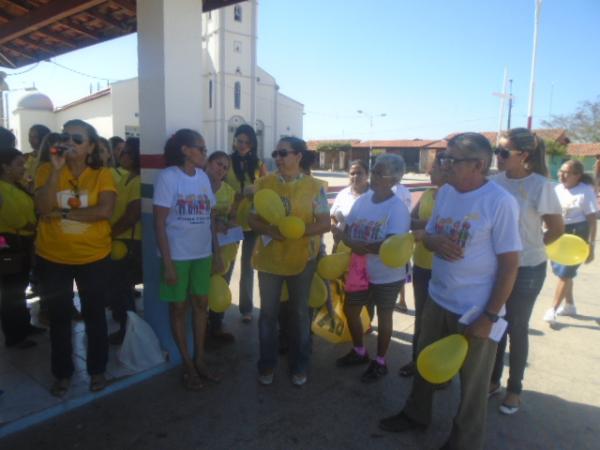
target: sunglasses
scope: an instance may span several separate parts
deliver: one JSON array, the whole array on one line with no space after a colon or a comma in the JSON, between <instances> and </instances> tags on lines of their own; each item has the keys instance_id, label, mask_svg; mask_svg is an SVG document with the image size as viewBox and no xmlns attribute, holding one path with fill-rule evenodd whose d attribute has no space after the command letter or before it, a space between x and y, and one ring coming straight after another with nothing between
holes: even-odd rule
<instances>
[{"instance_id":1,"label":"sunglasses","mask_svg":"<svg viewBox=\"0 0 600 450\"><path fill-rule=\"evenodd\" d=\"M84 143L85 142L85 138L80 134L76 134L62 133L60 136L60 142L67 142L71 139L76 145L80 145Z\"/></svg>"},{"instance_id":2,"label":"sunglasses","mask_svg":"<svg viewBox=\"0 0 600 450\"><path fill-rule=\"evenodd\" d=\"M450 167L451 167L456 164L464 162L472 162L481 160L478 158L457 158L450 156L446 156L444 155L439 157L439 161L441 165L446 165Z\"/></svg>"},{"instance_id":3,"label":"sunglasses","mask_svg":"<svg viewBox=\"0 0 600 450\"><path fill-rule=\"evenodd\" d=\"M297 152L293 151L289 151L285 149L282 149L278 150L274 150L271 155L273 159L274 159L278 157L283 158L287 157L290 154L297 154Z\"/></svg>"},{"instance_id":4,"label":"sunglasses","mask_svg":"<svg viewBox=\"0 0 600 450\"><path fill-rule=\"evenodd\" d=\"M523 152L513 150L509 150L501 147L497 147L494 151L494 154L504 159L508 159L511 155L511 153L521 153Z\"/></svg>"}]
</instances>

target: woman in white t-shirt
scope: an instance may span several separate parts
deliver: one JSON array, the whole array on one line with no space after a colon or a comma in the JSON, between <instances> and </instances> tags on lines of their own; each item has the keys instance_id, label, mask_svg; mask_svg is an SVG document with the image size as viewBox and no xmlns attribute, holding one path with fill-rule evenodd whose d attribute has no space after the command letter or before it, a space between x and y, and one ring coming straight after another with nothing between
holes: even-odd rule
<instances>
[{"instance_id":1,"label":"woman in white t-shirt","mask_svg":"<svg viewBox=\"0 0 600 450\"><path fill-rule=\"evenodd\" d=\"M560 205L552 184L547 178L547 168L545 162L545 146L543 141L526 128L510 129L501 135L498 147L495 151L499 168L502 172L491 179L511 194L519 203L519 232L523 247L519 257L519 269L515 283L506 304L507 331L499 343L491 379L489 393L493 395L501 392L501 380L504 364L504 356L508 337L510 337L509 377L507 382L506 395L500 407L500 413L513 414L519 410L523 378L528 356L528 325L534 304L541 290L546 276L547 261L545 246L559 238L562 234L564 229ZM542 225L547 229L544 233Z\"/></svg>"},{"instance_id":2,"label":"woman in white t-shirt","mask_svg":"<svg viewBox=\"0 0 600 450\"><path fill-rule=\"evenodd\" d=\"M220 272L222 264L218 253L213 254L213 250L218 248L215 229L214 209L216 201L209 179L200 167L204 166L207 151L204 140L198 132L181 128L166 141L164 154L167 167L158 173L154 187L154 217L156 237L161 258L160 299L169 303L170 320L173 336L184 362L183 383L188 390L200 390L203 386L201 378L217 380L209 371L204 360L204 344L206 332L208 297L211 269ZM186 333L186 314L189 302L193 310L194 352L193 359L188 349Z\"/></svg>"},{"instance_id":3,"label":"woman in white t-shirt","mask_svg":"<svg viewBox=\"0 0 600 450\"><path fill-rule=\"evenodd\" d=\"M562 165L558 173L560 182L555 188L556 193L560 202L564 219L566 233L577 235L589 243L590 252L586 263L592 262L594 255L594 244L596 237L596 225L597 201L594 189L594 180L584 172L584 168L581 162L576 160L569 160ZM544 320L552 324L556 319L556 315L576 315L573 294L573 280L576 275L578 266L568 266L552 263L552 270L559 278L554 298L554 305L544 314ZM560 306L564 298L566 303Z\"/></svg>"},{"instance_id":4,"label":"woman in white t-shirt","mask_svg":"<svg viewBox=\"0 0 600 450\"><path fill-rule=\"evenodd\" d=\"M405 279L405 268L390 268L383 263L378 254L381 245L386 238L392 235L408 233L410 229L410 214L404 203L393 193L392 188L401 178L404 171L404 161L399 155L386 154L378 157L371 171L371 189L357 199L346 219L346 226L342 240L352 251L352 258L359 261L363 268L359 278L363 280L362 286L350 291L346 282L346 300L344 308L353 342L353 347L348 354L338 359L335 363L341 367L371 363L360 379L364 382L374 382L388 373L385 358L393 330L393 312L396 299ZM363 342L363 331L360 316L362 308L371 302L377 306L378 326L377 357L371 361Z\"/></svg>"},{"instance_id":5,"label":"woman in white t-shirt","mask_svg":"<svg viewBox=\"0 0 600 450\"><path fill-rule=\"evenodd\" d=\"M349 176L350 180L350 185L343 189L338 193L330 210L331 222L331 230L334 240L334 251L342 237L346 219L356 199L369 190L368 167L364 161L360 160L355 160L350 162Z\"/></svg>"}]
</instances>

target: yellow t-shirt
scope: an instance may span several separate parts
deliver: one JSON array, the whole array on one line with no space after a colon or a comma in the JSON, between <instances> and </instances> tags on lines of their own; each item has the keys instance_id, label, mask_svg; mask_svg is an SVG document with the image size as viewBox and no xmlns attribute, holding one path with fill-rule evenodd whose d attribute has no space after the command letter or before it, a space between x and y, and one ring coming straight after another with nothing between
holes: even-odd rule
<instances>
[{"instance_id":1,"label":"yellow t-shirt","mask_svg":"<svg viewBox=\"0 0 600 450\"><path fill-rule=\"evenodd\" d=\"M234 202L236 193L234 189L228 184L226 182L222 182L220 188L215 194L216 200L217 202L215 208L217 217L222 219L227 220Z\"/></svg>"},{"instance_id":2,"label":"yellow t-shirt","mask_svg":"<svg viewBox=\"0 0 600 450\"><path fill-rule=\"evenodd\" d=\"M234 189L235 193L241 194L241 184L236 175L234 171L232 166L231 166L226 176L225 181ZM253 186L253 181L250 180L250 178L246 172L244 172L244 187L249 186ZM256 168L255 173L255 181L260 177L260 170L263 166L263 162L259 161Z\"/></svg>"},{"instance_id":3,"label":"yellow t-shirt","mask_svg":"<svg viewBox=\"0 0 600 450\"><path fill-rule=\"evenodd\" d=\"M5 233L18 234L26 236L34 235L33 231L28 231L21 229L28 224L36 224L36 219L33 198L27 193L13 184L0 180L0 196L2 196L0 210L0 233Z\"/></svg>"},{"instance_id":4,"label":"yellow t-shirt","mask_svg":"<svg viewBox=\"0 0 600 450\"><path fill-rule=\"evenodd\" d=\"M128 182L129 175L123 175L120 179L116 186L117 192L117 197L113 214L109 223L113 225L122 217L126 210L129 203L133 201L141 199L141 177L138 175L136 176ZM141 223L139 220L134 227L133 238L135 240L141 240L142 234ZM117 239L132 239L132 230L130 228L117 237Z\"/></svg>"},{"instance_id":5,"label":"yellow t-shirt","mask_svg":"<svg viewBox=\"0 0 600 450\"><path fill-rule=\"evenodd\" d=\"M118 185L121 180L129 175L128 173L129 172L124 169L120 167L110 167L109 169L113 177L113 178L115 185Z\"/></svg>"},{"instance_id":6,"label":"yellow t-shirt","mask_svg":"<svg viewBox=\"0 0 600 450\"><path fill-rule=\"evenodd\" d=\"M418 216L419 220L429 220L432 214L435 203L435 195L436 189L429 189L422 194L419 205ZM432 269L433 253L426 248L422 242L417 242L415 246L413 257L414 265L423 268L428 269Z\"/></svg>"},{"instance_id":7,"label":"yellow t-shirt","mask_svg":"<svg viewBox=\"0 0 600 450\"><path fill-rule=\"evenodd\" d=\"M30 187L32 182L33 184L34 179L38 166L38 157L32 153L26 153L24 181L26 182L26 186Z\"/></svg>"},{"instance_id":8,"label":"yellow t-shirt","mask_svg":"<svg viewBox=\"0 0 600 450\"><path fill-rule=\"evenodd\" d=\"M85 264L97 261L106 257L111 252L111 228L108 220L93 222L82 222L57 218L49 220L42 220L38 223L36 243L36 253L43 258L53 262L64 264ZM69 209L68 201L78 194L81 204L81 208L89 207L97 205L100 192L116 192L113 178L109 169L104 168L96 169L86 168L77 179L73 175L67 166L64 166L59 175L56 198L56 207ZM45 185L52 171L51 163L44 163L37 171L35 183L36 189Z\"/></svg>"}]
</instances>

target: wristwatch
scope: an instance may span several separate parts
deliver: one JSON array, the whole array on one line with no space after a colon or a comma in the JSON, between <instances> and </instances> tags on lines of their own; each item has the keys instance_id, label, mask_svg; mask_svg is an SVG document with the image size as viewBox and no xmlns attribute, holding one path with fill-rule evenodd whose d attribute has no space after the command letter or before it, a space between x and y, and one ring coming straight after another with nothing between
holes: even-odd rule
<instances>
[{"instance_id":1,"label":"wristwatch","mask_svg":"<svg viewBox=\"0 0 600 450\"><path fill-rule=\"evenodd\" d=\"M488 312L490 311L485 310L483 313L492 323L496 323L498 321L499 317L499 315L494 313Z\"/></svg>"}]
</instances>

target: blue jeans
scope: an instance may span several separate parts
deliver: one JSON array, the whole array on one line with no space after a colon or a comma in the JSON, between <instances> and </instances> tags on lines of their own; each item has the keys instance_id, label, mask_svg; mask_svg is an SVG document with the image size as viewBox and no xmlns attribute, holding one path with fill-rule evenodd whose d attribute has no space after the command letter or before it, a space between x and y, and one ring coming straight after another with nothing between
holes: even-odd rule
<instances>
[{"instance_id":1,"label":"blue jeans","mask_svg":"<svg viewBox=\"0 0 600 450\"><path fill-rule=\"evenodd\" d=\"M502 375L504 363L504 356L507 343L507 337L510 336L509 375L507 386L507 391L516 394L520 394L522 390L522 382L527 361L528 351L528 326L533 307L543 285L546 275L546 262L536 266L520 267L513 289L506 303L506 319L508 323L507 331L498 345L495 363L491 379L492 383L499 384Z\"/></svg>"},{"instance_id":2,"label":"blue jeans","mask_svg":"<svg viewBox=\"0 0 600 450\"><path fill-rule=\"evenodd\" d=\"M257 369L261 372L275 368L278 356L278 320L282 287L284 280L287 284L289 294L288 309L289 307L287 332L290 352L289 357L292 374L303 374L307 371L311 350L310 325L309 309L308 305L311 282L316 269L316 259L308 261L303 271L295 276L285 276L262 272L258 273L261 303L261 308L258 326L259 330L259 338L260 356Z\"/></svg>"}]
</instances>

